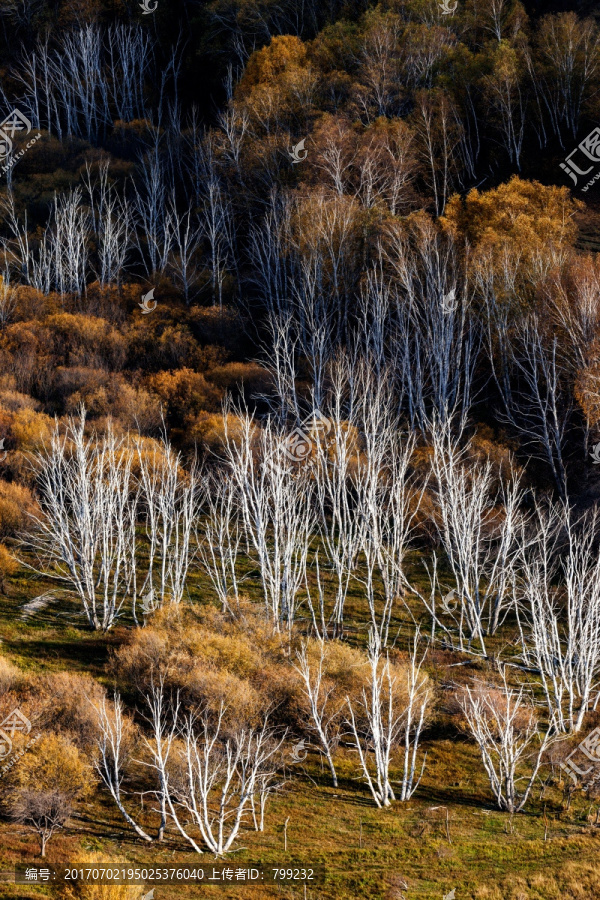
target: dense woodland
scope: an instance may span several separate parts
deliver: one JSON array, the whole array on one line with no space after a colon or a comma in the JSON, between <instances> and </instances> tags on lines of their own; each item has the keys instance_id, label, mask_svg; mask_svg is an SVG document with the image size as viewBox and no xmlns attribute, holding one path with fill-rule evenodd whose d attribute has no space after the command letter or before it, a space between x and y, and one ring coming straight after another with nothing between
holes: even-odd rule
<instances>
[{"instance_id":1,"label":"dense woodland","mask_svg":"<svg viewBox=\"0 0 600 900\"><path fill-rule=\"evenodd\" d=\"M259 860L324 865L327 878L304 898L438 898L456 888L456 900L550 900L599 893L600 752L590 736L583 775L567 761L600 722L600 247L596 171L600 171L600 25L597 4L470 0L348 0L148 0L0 0L0 132L15 110L27 126L0 136L0 736L0 869L41 861ZM141 900L141 887L0 885L0 897ZM299 897L302 887L218 888L224 897ZM17 708L30 726L2 737L3 721ZM207 895L163 885L156 898Z\"/></svg>"}]
</instances>

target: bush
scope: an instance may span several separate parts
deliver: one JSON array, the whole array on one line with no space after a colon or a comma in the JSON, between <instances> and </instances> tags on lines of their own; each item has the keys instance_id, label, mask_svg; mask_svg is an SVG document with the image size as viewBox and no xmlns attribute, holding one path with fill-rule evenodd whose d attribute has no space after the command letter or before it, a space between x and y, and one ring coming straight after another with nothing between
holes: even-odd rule
<instances>
[{"instance_id":1,"label":"bush","mask_svg":"<svg viewBox=\"0 0 600 900\"><path fill-rule=\"evenodd\" d=\"M222 400L222 391L208 382L203 374L195 372L188 368L184 368L174 371L164 371L156 374L149 379L149 386L160 398L166 406L168 417L179 425L189 422L202 410L216 410Z\"/></svg>"},{"instance_id":2,"label":"bush","mask_svg":"<svg viewBox=\"0 0 600 900\"><path fill-rule=\"evenodd\" d=\"M0 480L0 538L13 536L19 532L26 529L30 521L31 514L35 514L37 507L31 491L24 486Z\"/></svg>"},{"instance_id":3,"label":"bush","mask_svg":"<svg viewBox=\"0 0 600 900\"><path fill-rule=\"evenodd\" d=\"M4 806L11 819L28 828L36 834L40 843L40 855L44 858L47 843L56 832L65 826L73 810L75 802L91 793L93 784L90 768L75 746L65 738L55 735L44 735L20 759L17 765L10 769L6 776L8 786L4 800Z\"/></svg>"},{"instance_id":4,"label":"bush","mask_svg":"<svg viewBox=\"0 0 600 900\"><path fill-rule=\"evenodd\" d=\"M4 594L6 593L6 589L7 579L14 575L19 567L19 563L9 551L4 544L0 544L0 592Z\"/></svg>"},{"instance_id":5,"label":"bush","mask_svg":"<svg viewBox=\"0 0 600 900\"><path fill-rule=\"evenodd\" d=\"M65 672L51 673L44 677L40 686L40 692L44 697L49 727L71 741L79 750L88 750L93 747L97 731L97 717L92 705L97 705L104 695L104 688L89 675Z\"/></svg>"}]
</instances>

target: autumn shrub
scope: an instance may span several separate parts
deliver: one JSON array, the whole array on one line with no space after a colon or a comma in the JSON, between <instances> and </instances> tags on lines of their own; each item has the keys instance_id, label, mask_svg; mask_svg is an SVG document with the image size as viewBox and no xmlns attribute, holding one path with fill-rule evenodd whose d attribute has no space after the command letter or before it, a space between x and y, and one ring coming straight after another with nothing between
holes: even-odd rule
<instances>
[{"instance_id":1,"label":"autumn shrub","mask_svg":"<svg viewBox=\"0 0 600 900\"><path fill-rule=\"evenodd\" d=\"M140 690L147 690L155 673L161 673L168 669L168 660L167 656L168 640L166 635L157 631L151 626L128 633L126 642L115 651L112 661L112 669L114 676L119 678L125 684L129 684Z\"/></svg>"},{"instance_id":2,"label":"autumn shrub","mask_svg":"<svg viewBox=\"0 0 600 900\"><path fill-rule=\"evenodd\" d=\"M265 368L255 363L230 362L225 365L219 366L211 369L208 374L212 383L224 391L241 390L242 388L246 396L250 398L256 395L267 395L272 389L272 376Z\"/></svg>"},{"instance_id":3,"label":"autumn shrub","mask_svg":"<svg viewBox=\"0 0 600 900\"><path fill-rule=\"evenodd\" d=\"M127 323L124 329L128 350L127 361L130 368L138 368L142 359L144 369L151 372L186 367L196 370L203 369L203 356L202 351L189 325L179 320L184 316L181 310L174 308L164 308L164 297L161 297L161 303L153 312L152 316L142 316L132 322Z\"/></svg>"},{"instance_id":4,"label":"autumn shrub","mask_svg":"<svg viewBox=\"0 0 600 900\"><path fill-rule=\"evenodd\" d=\"M54 423L51 417L43 413L30 408L24 408L15 412L10 426L10 432L13 444L18 451L25 453L37 450L49 442Z\"/></svg>"},{"instance_id":5,"label":"autumn shrub","mask_svg":"<svg viewBox=\"0 0 600 900\"><path fill-rule=\"evenodd\" d=\"M115 326L125 322L130 296L135 292L137 297L137 285L124 285L120 287L113 285L102 285L97 281L87 285L85 298L78 298L78 304L82 307L85 314L106 320ZM78 311L73 308L73 312Z\"/></svg>"},{"instance_id":6,"label":"autumn shrub","mask_svg":"<svg viewBox=\"0 0 600 900\"><path fill-rule=\"evenodd\" d=\"M182 424L191 422L198 413L202 410L216 411L219 407L224 393L206 380L203 374L185 367L174 371L164 371L149 377L148 386L160 399L164 403L167 415L171 421Z\"/></svg>"},{"instance_id":7,"label":"autumn shrub","mask_svg":"<svg viewBox=\"0 0 600 900\"><path fill-rule=\"evenodd\" d=\"M20 565L13 555L4 544L0 544L0 592L5 594L7 589L7 580L16 573Z\"/></svg>"},{"instance_id":8,"label":"autumn shrub","mask_svg":"<svg viewBox=\"0 0 600 900\"><path fill-rule=\"evenodd\" d=\"M16 303L14 317L15 319L24 321L42 318L48 309L48 300L46 296L35 288L28 285L20 284L16 286Z\"/></svg>"},{"instance_id":9,"label":"autumn shrub","mask_svg":"<svg viewBox=\"0 0 600 900\"><path fill-rule=\"evenodd\" d=\"M45 718L53 732L63 735L81 750L91 750L97 735L97 718L93 706L100 703L105 693L104 688L89 675L70 672L49 673L40 679L39 690L44 702Z\"/></svg>"},{"instance_id":10,"label":"autumn shrub","mask_svg":"<svg viewBox=\"0 0 600 900\"><path fill-rule=\"evenodd\" d=\"M214 666L225 669L239 677L248 677L256 673L260 665L260 658L244 635L232 635L215 632L205 628L190 628L183 637L185 647L196 660L201 660L208 666Z\"/></svg>"},{"instance_id":11,"label":"autumn shrub","mask_svg":"<svg viewBox=\"0 0 600 900\"><path fill-rule=\"evenodd\" d=\"M226 434L233 443L241 440L242 431L240 419L232 413L228 413L225 421L222 413L200 412L191 424L188 431L188 440L204 448L213 455L221 456L226 443Z\"/></svg>"},{"instance_id":12,"label":"autumn shrub","mask_svg":"<svg viewBox=\"0 0 600 900\"><path fill-rule=\"evenodd\" d=\"M238 619L207 606L194 615L170 616L166 608L155 614L145 628L130 633L125 642L114 654L113 671L123 685L135 685L139 692L148 692L158 678L162 678L167 689L173 693L179 692L186 705L216 714L223 703L227 708L226 721L228 726L237 723L256 724L267 710L277 708L278 720L288 717L288 707L297 708L296 687L292 679L281 636L277 634L261 608L242 600Z\"/></svg>"},{"instance_id":13,"label":"autumn shrub","mask_svg":"<svg viewBox=\"0 0 600 900\"><path fill-rule=\"evenodd\" d=\"M0 373L12 375L15 379L15 386L18 391L29 394L34 391L41 397L46 396L46 386L51 383L55 366L50 347L43 344L36 321L15 322L5 328L0 337Z\"/></svg>"},{"instance_id":14,"label":"autumn shrub","mask_svg":"<svg viewBox=\"0 0 600 900\"><path fill-rule=\"evenodd\" d=\"M101 368L105 367L113 371L123 368L127 355L127 343L122 333L104 319L90 315L59 313L47 317L37 328L38 336L50 350L58 364Z\"/></svg>"},{"instance_id":15,"label":"autumn shrub","mask_svg":"<svg viewBox=\"0 0 600 900\"><path fill-rule=\"evenodd\" d=\"M16 389L17 381L13 374L0 375L0 408L7 411L12 412L26 408L40 410L41 403L28 394L21 392Z\"/></svg>"},{"instance_id":16,"label":"autumn shrub","mask_svg":"<svg viewBox=\"0 0 600 900\"><path fill-rule=\"evenodd\" d=\"M64 369L65 381L64 386L69 385L70 389L65 392L64 405L65 412L70 415L76 415L83 404L89 419L108 418L118 421L124 430L133 430L143 434L153 433L160 429L161 421L161 405L158 397L118 373L108 373L98 370L85 370L89 377L78 384L74 378L75 369Z\"/></svg>"},{"instance_id":17,"label":"autumn shrub","mask_svg":"<svg viewBox=\"0 0 600 900\"><path fill-rule=\"evenodd\" d=\"M32 493L27 487L19 484L4 481L0 481L0 537L4 538L15 535L28 527L31 522L31 516L35 514L38 508Z\"/></svg>"},{"instance_id":18,"label":"autumn shrub","mask_svg":"<svg viewBox=\"0 0 600 900\"><path fill-rule=\"evenodd\" d=\"M195 708L200 708L215 717L223 710L225 727L235 728L241 724L248 726L259 726L269 705L261 695L260 691L247 680L238 677L225 669L207 667L199 663L193 669L182 681L181 687L189 704Z\"/></svg>"},{"instance_id":19,"label":"autumn shrub","mask_svg":"<svg viewBox=\"0 0 600 900\"><path fill-rule=\"evenodd\" d=\"M11 789L33 786L39 789L50 790L57 787L69 794L80 797L89 796L94 787L95 782L86 759L69 739L62 735L49 733L43 735L21 759L18 766L13 767L5 777Z\"/></svg>"},{"instance_id":20,"label":"autumn shrub","mask_svg":"<svg viewBox=\"0 0 600 900\"><path fill-rule=\"evenodd\" d=\"M207 346L218 346L222 352L233 353L239 353L243 343L244 333L244 324L242 316L238 309L224 305L220 307L217 305L208 307L200 306L193 307L189 312L187 320L194 336L199 343L203 345L202 352L206 350Z\"/></svg>"},{"instance_id":21,"label":"autumn shrub","mask_svg":"<svg viewBox=\"0 0 600 900\"><path fill-rule=\"evenodd\" d=\"M16 765L5 774L6 787L2 802L5 810L12 819L37 834L40 844L40 854L44 856L47 843L56 832L65 826L73 811L77 801L90 795L95 784L87 761L74 744L62 736L53 734L45 734L29 746Z\"/></svg>"},{"instance_id":22,"label":"autumn shrub","mask_svg":"<svg viewBox=\"0 0 600 900\"><path fill-rule=\"evenodd\" d=\"M479 249L484 245L495 245L499 254L503 241L519 247L529 261L534 253L552 243L559 246L567 246L573 243L577 234L577 228L574 217L578 209L583 208L581 202L572 198L568 188L554 185L543 185L536 181L523 180L514 174L509 181L487 191L471 190L463 201L458 195L454 195L449 201L441 221L445 228L460 230L468 239L471 247Z\"/></svg>"}]
</instances>

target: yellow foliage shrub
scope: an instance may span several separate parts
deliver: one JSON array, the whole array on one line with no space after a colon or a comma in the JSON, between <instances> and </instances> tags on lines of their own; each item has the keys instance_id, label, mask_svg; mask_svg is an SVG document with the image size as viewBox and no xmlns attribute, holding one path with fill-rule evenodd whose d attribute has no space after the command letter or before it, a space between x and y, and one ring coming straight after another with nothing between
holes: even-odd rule
<instances>
[{"instance_id":1,"label":"yellow foliage shrub","mask_svg":"<svg viewBox=\"0 0 600 900\"><path fill-rule=\"evenodd\" d=\"M11 768L5 776L9 793L22 789L32 789L42 792L60 791L74 798L87 797L92 791L95 783L88 761L71 741L63 736L49 733L42 735L21 758L18 765Z\"/></svg>"},{"instance_id":2,"label":"yellow foliage shrub","mask_svg":"<svg viewBox=\"0 0 600 900\"><path fill-rule=\"evenodd\" d=\"M44 444L49 442L54 424L52 418L31 408L22 408L15 413L10 427L12 438L17 449L24 452L39 450Z\"/></svg>"},{"instance_id":3,"label":"yellow foliage shrub","mask_svg":"<svg viewBox=\"0 0 600 900\"><path fill-rule=\"evenodd\" d=\"M2 593L6 593L6 587L7 579L16 573L19 567L19 563L4 544L0 544L0 590Z\"/></svg>"},{"instance_id":4,"label":"yellow foliage shrub","mask_svg":"<svg viewBox=\"0 0 600 900\"><path fill-rule=\"evenodd\" d=\"M12 536L22 530L26 529L31 520L30 515L36 512L37 506L30 490L25 486L0 480L0 537Z\"/></svg>"}]
</instances>

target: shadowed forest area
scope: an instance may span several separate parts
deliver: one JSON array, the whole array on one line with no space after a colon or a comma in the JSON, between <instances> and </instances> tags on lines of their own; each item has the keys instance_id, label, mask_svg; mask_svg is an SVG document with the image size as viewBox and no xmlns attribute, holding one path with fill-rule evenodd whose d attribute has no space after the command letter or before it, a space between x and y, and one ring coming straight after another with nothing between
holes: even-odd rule
<instances>
[{"instance_id":1,"label":"shadowed forest area","mask_svg":"<svg viewBox=\"0 0 600 900\"><path fill-rule=\"evenodd\" d=\"M507 0L68 0L0 0L0 898L86 900L194 900L201 897L324 900L586 900L600 894L600 38L598 4ZM232 866L226 884L180 884L136 876L118 884L56 878L14 884L14 868L106 868L138 870ZM264 884L239 884L236 870L251 867L303 872Z\"/></svg>"}]
</instances>

